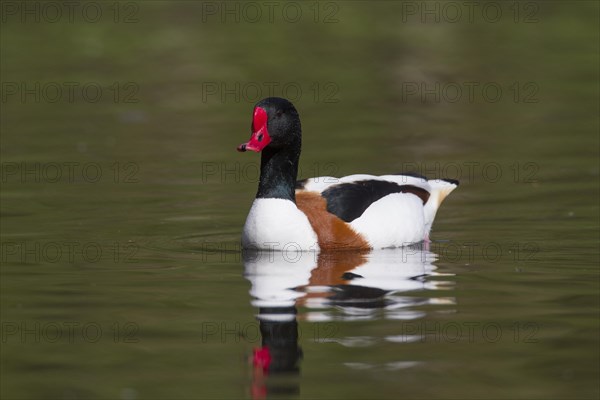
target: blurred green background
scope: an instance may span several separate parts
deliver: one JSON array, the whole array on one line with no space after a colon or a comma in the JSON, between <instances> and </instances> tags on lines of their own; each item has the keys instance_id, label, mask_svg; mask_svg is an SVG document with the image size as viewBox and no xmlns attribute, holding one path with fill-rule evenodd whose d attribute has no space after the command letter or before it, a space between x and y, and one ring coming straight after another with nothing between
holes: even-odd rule
<instances>
[{"instance_id":1,"label":"blurred green background","mask_svg":"<svg viewBox=\"0 0 600 400\"><path fill-rule=\"evenodd\" d=\"M440 209L432 235L441 259L435 264L450 286L410 292L417 299L455 298L455 306L413 306L424 313L420 321L494 322L507 333L498 343L476 342L391 343L382 339L397 332L398 322L379 315L367 320L337 323L339 338L374 337L370 346L354 347L300 337L304 353L300 376L288 377L301 394L269 393L275 397L326 398L597 398L599 394L598 324L599 172L599 6L595 1L408 2L402 1L246 2L154 1L138 2L5 2L1 2L1 74L0 153L2 160L1 398L252 398L252 368L246 359L259 343L233 335L202 340L207 321L232 328L256 323L238 246L241 228L256 190L258 155L235 153L235 147L248 139L252 105L268 95L289 97L299 109L303 126L302 177L416 170L427 175L461 179L461 186ZM479 250L471 257L443 257L444 244L453 243L460 249L473 242L498 245L503 251L495 261ZM516 341L507 331L521 321L538 327L535 344ZM103 329L98 342L81 338L81 326L92 322ZM54 343L42 330L57 323L64 334ZM300 306L298 320L305 332L315 330L315 323L302 320L308 306ZM410 368L386 368L398 360L419 362ZM68 323L79 323L73 342L65 332Z\"/></svg>"}]
</instances>

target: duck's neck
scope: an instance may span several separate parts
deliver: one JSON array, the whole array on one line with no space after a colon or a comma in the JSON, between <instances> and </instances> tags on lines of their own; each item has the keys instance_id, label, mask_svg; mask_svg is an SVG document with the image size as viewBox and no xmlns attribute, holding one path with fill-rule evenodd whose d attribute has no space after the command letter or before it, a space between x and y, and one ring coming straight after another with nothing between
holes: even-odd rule
<instances>
[{"instance_id":1,"label":"duck's neck","mask_svg":"<svg viewBox=\"0 0 600 400\"><path fill-rule=\"evenodd\" d=\"M265 148L262 153L261 160L261 172L257 195L256 198L276 198L289 200L295 203L295 190L300 152L300 142L297 145L276 149Z\"/></svg>"}]
</instances>

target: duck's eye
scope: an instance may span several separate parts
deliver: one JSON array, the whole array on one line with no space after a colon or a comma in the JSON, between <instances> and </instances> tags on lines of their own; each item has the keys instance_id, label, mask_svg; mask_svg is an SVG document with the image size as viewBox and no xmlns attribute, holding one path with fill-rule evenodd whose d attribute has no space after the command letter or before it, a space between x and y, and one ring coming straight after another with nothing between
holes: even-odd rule
<instances>
[{"instance_id":1,"label":"duck's eye","mask_svg":"<svg viewBox=\"0 0 600 400\"><path fill-rule=\"evenodd\" d=\"M282 111L277 111L276 113L276 117L281 117L282 113Z\"/></svg>"},{"instance_id":2,"label":"duck's eye","mask_svg":"<svg viewBox=\"0 0 600 400\"><path fill-rule=\"evenodd\" d=\"M263 138L263 134L262 133L258 135L257 139L260 143L261 142Z\"/></svg>"}]
</instances>

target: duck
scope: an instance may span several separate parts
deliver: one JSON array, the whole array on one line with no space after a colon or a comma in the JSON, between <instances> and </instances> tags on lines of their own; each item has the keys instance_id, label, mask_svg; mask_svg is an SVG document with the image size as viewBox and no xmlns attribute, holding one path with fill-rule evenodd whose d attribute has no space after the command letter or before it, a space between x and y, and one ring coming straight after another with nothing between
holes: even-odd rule
<instances>
[{"instance_id":1,"label":"duck","mask_svg":"<svg viewBox=\"0 0 600 400\"><path fill-rule=\"evenodd\" d=\"M383 175L356 174L343 177L322 176L301 180L297 179L302 140L300 116L295 106L287 99L276 97L268 97L257 102L253 110L250 140L236 147L239 152L261 152L260 175L257 192L244 224L241 241L243 249L281 251L336 251L340 250L367 251L373 249L396 248L429 241L429 236L436 213L443 200L459 185L459 181L452 179L429 179L417 173L402 173Z\"/></svg>"}]
</instances>

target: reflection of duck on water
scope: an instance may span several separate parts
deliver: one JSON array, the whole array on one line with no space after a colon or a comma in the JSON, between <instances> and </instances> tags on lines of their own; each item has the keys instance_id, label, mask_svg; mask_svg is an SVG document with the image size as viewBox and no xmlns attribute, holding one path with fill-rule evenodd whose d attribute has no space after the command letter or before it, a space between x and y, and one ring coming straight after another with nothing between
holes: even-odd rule
<instances>
[{"instance_id":1,"label":"reflection of duck on water","mask_svg":"<svg viewBox=\"0 0 600 400\"><path fill-rule=\"evenodd\" d=\"M252 397L256 399L265 398L267 393L272 394L299 394L299 384L296 380L277 382L265 379L270 375L298 375L300 370L299 365L302 355L302 351L298 343L298 324L295 318L296 308L275 307L271 308L261 308L258 317L262 339L262 347L253 350L253 372ZM295 315L290 320L289 315Z\"/></svg>"},{"instance_id":2,"label":"reflection of duck on water","mask_svg":"<svg viewBox=\"0 0 600 400\"><path fill-rule=\"evenodd\" d=\"M435 268L431 263L435 258L435 254L417 247L367 253L345 252L326 253L244 252L245 277L251 282L252 305L259 308L258 318L262 337L262 347L254 350L253 359L254 370L253 397L260 398L268 393L274 393L268 386L267 376L286 373L298 374L302 351L298 343L297 305L305 306L309 309L301 318L311 321L347 320L356 318L357 310L385 310L385 318L407 319L420 317L422 313L406 310L408 306L420 304L427 301L416 297L400 297L398 293L435 286L433 282L426 282L424 278L435 273ZM280 394L298 392L298 383L286 382L292 386L273 388ZM345 315L335 317L318 309L326 309L332 306L342 311Z\"/></svg>"},{"instance_id":3,"label":"reflection of duck on water","mask_svg":"<svg viewBox=\"0 0 600 400\"><path fill-rule=\"evenodd\" d=\"M425 280L427 276L434 275L436 267L430 263L435 260L435 254L417 247L410 247L367 253L358 255L346 253L328 254L319 254L318 267L312 271L310 281L306 288L307 294L298 301L310 309L326 309L334 306L345 315L339 316L310 311L304 316L309 320L354 319L360 315L367 316L382 309L386 318L410 319L422 315L418 312L406 310L407 306L413 306L428 301L417 297L402 297L399 293L415 290L420 290L436 284Z\"/></svg>"},{"instance_id":4,"label":"reflection of duck on water","mask_svg":"<svg viewBox=\"0 0 600 400\"><path fill-rule=\"evenodd\" d=\"M401 309L427 301L419 298L398 296L403 292L439 285L434 282L426 282L425 277L435 274L436 267L431 262L435 260L435 254L418 247L402 248L368 252L293 253L277 252L245 252L245 264L246 276L252 283L251 295L255 298L251 303L257 307L287 307L297 305L307 306L309 310L303 317L309 320L332 320L333 316L315 310L329 308L333 306L349 316L345 317L338 316L334 319L347 319L356 314L357 308L377 310L382 308L389 318L399 317ZM415 312L404 311L405 319Z\"/></svg>"},{"instance_id":5,"label":"reflection of duck on water","mask_svg":"<svg viewBox=\"0 0 600 400\"><path fill-rule=\"evenodd\" d=\"M244 252L245 275L252 285L250 292L253 298L252 305L259 308L258 318L262 340L260 348L254 349L252 362L253 366L252 395L253 399L261 399L266 397L267 393L274 394L297 394L299 390L299 382L293 380L289 381L275 382L267 377L275 375L298 375L300 370L299 363L303 353L298 343L298 330L296 300L304 294L296 290L299 285L306 284L310 276L310 272L314 267L314 254L308 253L298 253L301 257L297 258L297 262L289 262L290 258L286 259L284 253L278 252Z\"/></svg>"}]
</instances>

